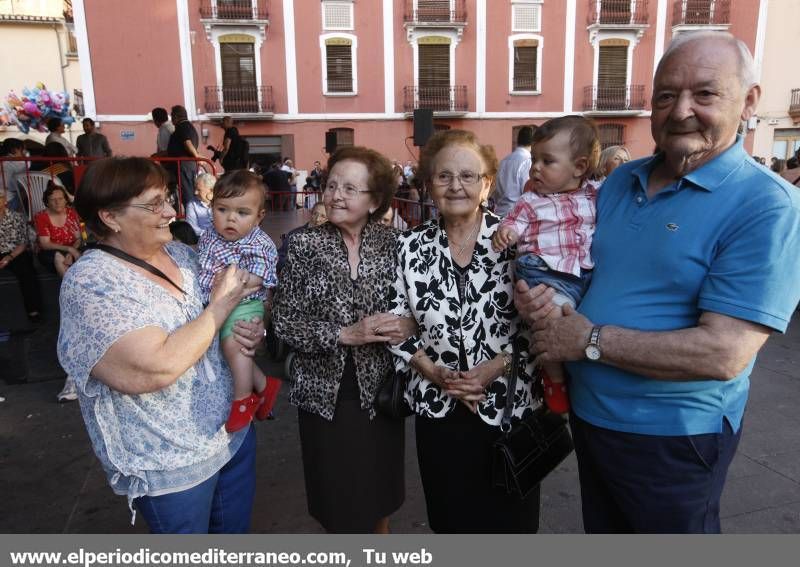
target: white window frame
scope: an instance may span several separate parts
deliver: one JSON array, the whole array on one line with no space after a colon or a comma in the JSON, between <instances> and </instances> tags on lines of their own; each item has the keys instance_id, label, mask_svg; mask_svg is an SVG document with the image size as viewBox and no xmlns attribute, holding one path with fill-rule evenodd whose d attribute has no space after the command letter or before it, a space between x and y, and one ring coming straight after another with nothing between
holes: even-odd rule
<instances>
[{"instance_id":1,"label":"white window frame","mask_svg":"<svg viewBox=\"0 0 800 567\"><path fill-rule=\"evenodd\" d=\"M541 33L542 23L543 0L512 0L511 6L512 10L511 15L511 20L512 32L525 33ZM514 27L515 15L516 8L520 5L539 5L538 28L534 30L527 30L519 29Z\"/></svg>"},{"instance_id":2,"label":"white window frame","mask_svg":"<svg viewBox=\"0 0 800 567\"><path fill-rule=\"evenodd\" d=\"M324 96L339 97L349 97L358 95L357 51L358 39L354 34L342 33L328 33L320 35L320 47L322 67L322 91ZM326 41L337 38L351 40L352 78L353 90L350 92L328 92L327 85L327 60Z\"/></svg>"},{"instance_id":3,"label":"white window frame","mask_svg":"<svg viewBox=\"0 0 800 567\"><path fill-rule=\"evenodd\" d=\"M626 88L632 86L632 73L633 53L639 37L635 32L611 32L599 31L594 38L593 45L594 49L593 76L592 87L598 86L599 80L598 74L599 70L599 51L601 42L610 39L625 40L628 44L626 67ZM626 91L626 105L630 105L630 90ZM596 102L596 92L593 96L593 106Z\"/></svg>"},{"instance_id":4,"label":"white window frame","mask_svg":"<svg viewBox=\"0 0 800 567\"><path fill-rule=\"evenodd\" d=\"M354 4L353 0L323 0L321 3L321 15L322 29L328 31L353 31L355 26L354 17ZM351 26L347 27L331 27L327 26L325 11L325 6L331 4L348 5L350 14L349 17Z\"/></svg>"},{"instance_id":5,"label":"white window frame","mask_svg":"<svg viewBox=\"0 0 800 567\"><path fill-rule=\"evenodd\" d=\"M537 95L541 94L542 88L542 63L543 59L542 55L544 39L540 34L517 34L509 36L508 40L509 58L508 60L509 94L514 95ZM537 58L536 81L536 88L532 91L520 91L514 90L514 43L521 40L533 40L537 41Z\"/></svg>"},{"instance_id":6,"label":"white window frame","mask_svg":"<svg viewBox=\"0 0 800 567\"><path fill-rule=\"evenodd\" d=\"M259 108L263 108L261 97L262 78L261 61L261 49L264 39L260 33L252 31L252 27L243 27L215 27L211 29L209 38L214 48L214 55L216 82L217 87L222 87L221 46L220 37L228 35L247 35L253 37L257 94L259 98Z\"/></svg>"}]
</instances>

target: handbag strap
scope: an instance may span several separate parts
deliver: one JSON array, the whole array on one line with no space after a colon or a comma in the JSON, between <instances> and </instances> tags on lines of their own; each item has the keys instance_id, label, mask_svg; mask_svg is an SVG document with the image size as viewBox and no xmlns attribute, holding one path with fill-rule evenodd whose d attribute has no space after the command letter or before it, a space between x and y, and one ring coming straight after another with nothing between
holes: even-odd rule
<instances>
[{"instance_id":1,"label":"handbag strap","mask_svg":"<svg viewBox=\"0 0 800 567\"><path fill-rule=\"evenodd\" d=\"M520 344L519 346L520 337L516 337L512 343L513 347L512 360L510 372L507 383L507 390L503 414L500 426L502 433L508 433L511 429L511 421L512 417L516 384L518 378L520 361Z\"/></svg>"},{"instance_id":2,"label":"handbag strap","mask_svg":"<svg viewBox=\"0 0 800 567\"><path fill-rule=\"evenodd\" d=\"M100 243L94 243L87 246L90 248L96 248L130 263L142 268L152 274L165 280L184 295L187 293L162 271L154 266L145 261L135 257L115 247Z\"/></svg>"}]
</instances>

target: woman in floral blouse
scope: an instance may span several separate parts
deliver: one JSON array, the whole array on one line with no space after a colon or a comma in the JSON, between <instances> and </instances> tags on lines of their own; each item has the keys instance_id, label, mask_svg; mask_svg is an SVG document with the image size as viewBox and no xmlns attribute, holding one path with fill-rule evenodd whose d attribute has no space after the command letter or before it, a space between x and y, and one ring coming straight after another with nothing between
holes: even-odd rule
<instances>
[{"instance_id":1,"label":"woman in floral blouse","mask_svg":"<svg viewBox=\"0 0 800 567\"><path fill-rule=\"evenodd\" d=\"M7 192L0 188L0 270L8 269L18 280L26 312L31 320L35 322L39 318L42 302L39 285L33 265L33 258L28 249L27 224L21 213L7 209Z\"/></svg>"},{"instance_id":2,"label":"woman in floral blouse","mask_svg":"<svg viewBox=\"0 0 800 567\"><path fill-rule=\"evenodd\" d=\"M330 532L343 533L388 532L388 516L400 507L404 499L404 422L377 414L373 405L377 389L392 367L391 356L384 346L388 341L399 342L412 334L413 322L388 313L388 294L394 280L396 231L378 222L391 203L394 187L391 165L385 157L367 148L351 147L338 150L328 161L329 174L322 196L329 222L294 234L289 240L287 260L276 292L273 320L277 334L295 351L290 373L293 379L290 401L299 407L299 423L309 512Z\"/></svg>"},{"instance_id":3,"label":"woman in floral blouse","mask_svg":"<svg viewBox=\"0 0 800 567\"><path fill-rule=\"evenodd\" d=\"M491 248L491 239L501 220L484 207L498 166L493 147L480 144L472 132L451 129L434 135L422 151L419 174L441 215L403 234L398 241L398 276L391 304L394 314L416 318L419 333L395 349L397 370L408 374L406 398L416 415L416 443L430 526L437 533L524 533L538 530L539 492L537 488L523 501L493 486L491 476L492 443L501 435L499 426L508 395L507 382L513 342L520 331L520 321L513 304L512 255L508 250L498 253ZM522 418L533 411L532 380L533 362L525 351L512 401L512 419Z\"/></svg>"}]
</instances>

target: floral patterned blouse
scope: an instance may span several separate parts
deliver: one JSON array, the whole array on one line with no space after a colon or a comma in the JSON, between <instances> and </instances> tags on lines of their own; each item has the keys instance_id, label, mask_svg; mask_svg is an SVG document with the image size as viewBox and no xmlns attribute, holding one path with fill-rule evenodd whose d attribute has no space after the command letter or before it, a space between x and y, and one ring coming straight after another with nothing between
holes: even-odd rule
<instances>
[{"instance_id":1,"label":"floral patterned blouse","mask_svg":"<svg viewBox=\"0 0 800 567\"><path fill-rule=\"evenodd\" d=\"M111 346L127 333L146 327L159 327L170 333L198 317L203 309L197 277L198 265L195 252L183 244L172 242L166 245L166 251L179 267L186 296L181 301L124 263L97 249L89 250L67 271L60 289L61 325L58 341L58 355L61 364L77 385L82 414L95 452L115 493L127 495L131 511L133 499L146 495L155 496L186 490L210 478L236 453L248 429L229 435L224 428L232 399L231 375L216 338L204 356L171 385L157 392L135 395L119 393L92 376L92 369Z\"/></svg>"},{"instance_id":2,"label":"floral patterned blouse","mask_svg":"<svg viewBox=\"0 0 800 567\"><path fill-rule=\"evenodd\" d=\"M501 220L492 213L485 212L466 279L462 301L458 289L458 273L450 253L448 239L442 219L430 220L402 234L398 242L397 276L389 307L399 316L413 316L418 324L420 334L391 349L395 356L395 368L408 376L406 400L417 415L432 418L442 418L451 412L458 402L413 369L409 363L413 354L422 347L435 363L458 371L462 348L469 369L504 352L511 353L513 340L519 333L528 338L528 331L521 327L519 317L513 303L513 253L508 250L498 253L491 248L491 239ZM524 418L537 404L532 393L533 359L526 351L521 351L522 361L515 391L512 418ZM487 387L487 400L478 405L478 414L485 423L500 425L507 394L507 379L500 376Z\"/></svg>"},{"instance_id":3,"label":"floral patterned blouse","mask_svg":"<svg viewBox=\"0 0 800 567\"><path fill-rule=\"evenodd\" d=\"M372 221L362 230L358 276L352 280L346 247L338 228L329 223L295 233L290 239L286 264L281 273L274 302L273 320L277 333L295 352L291 370L293 380L289 399L294 405L329 420L333 420L339 388L348 353L353 355L362 409L368 410L371 418L375 415L373 403L378 387L392 368L392 357L383 345L377 343L351 347L338 344L338 335L341 328L355 323L369 315L388 311L388 295L394 283L397 230Z\"/></svg>"},{"instance_id":4,"label":"floral patterned blouse","mask_svg":"<svg viewBox=\"0 0 800 567\"><path fill-rule=\"evenodd\" d=\"M6 209L4 214L0 219L0 254L7 254L14 250L18 245L27 242L27 224L25 219L20 212Z\"/></svg>"},{"instance_id":5,"label":"floral patterned blouse","mask_svg":"<svg viewBox=\"0 0 800 567\"><path fill-rule=\"evenodd\" d=\"M66 211L66 221L64 225L60 227L54 225L49 215L47 210L43 210L34 217L34 222L38 236L49 237L52 243L63 246L72 246L76 244L75 234L80 231L80 222L77 214L73 208L67 206Z\"/></svg>"}]
</instances>

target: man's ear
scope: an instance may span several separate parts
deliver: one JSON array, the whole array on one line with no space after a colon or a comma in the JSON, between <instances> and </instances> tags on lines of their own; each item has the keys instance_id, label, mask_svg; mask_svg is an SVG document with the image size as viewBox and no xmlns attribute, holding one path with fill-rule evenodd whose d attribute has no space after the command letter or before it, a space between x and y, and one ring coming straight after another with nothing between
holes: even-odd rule
<instances>
[{"instance_id":1,"label":"man's ear","mask_svg":"<svg viewBox=\"0 0 800 567\"><path fill-rule=\"evenodd\" d=\"M573 160L573 164L575 171L572 176L576 178L581 178L585 177L588 171L589 167L589 161L588 156L582 156Z\"/></svg>"},{"instance_id":2,"label":"man's ear","mask_svg":"<svg viewBox=\"0 0 800 567\"><path fill-rule=\"evenodd\" d=\"M755 115L756 109L761 96L761 87L757 84L753 84L748 90L745 96L745 105L742 111L741 118L742 120L747 121L753 116Z\"/></svg>"}]
</instances>

